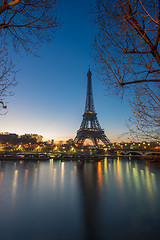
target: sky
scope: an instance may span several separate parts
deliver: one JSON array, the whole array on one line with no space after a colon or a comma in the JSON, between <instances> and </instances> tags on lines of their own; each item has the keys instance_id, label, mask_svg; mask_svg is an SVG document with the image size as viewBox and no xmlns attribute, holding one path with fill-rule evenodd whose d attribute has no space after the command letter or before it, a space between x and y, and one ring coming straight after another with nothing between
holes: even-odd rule
<instances>
[{"instance_id":1,"label":"sky","mask_svg":"<svg viewBox=\"0 0 160 240\"><path fill-rule=\"evenodd\" d=\"M84 112L86 98L87 82L87 72L90 66L92 73L92 77L93 93L95 108L99 122L109 139L113 142L118 141L129 140L127 133L126 121L130 115L130 110L128 102L124 99L123 101L118 97L107 93L102 82L98 78L97 73L94 69L94 63L92 57L94 53L93 47L95 36L97 32L96 26L93 22L94 16L88 13L90 9L90 5L94 5L95 0L64 0L58 10L58 15L63 23L60 29L58 29L51 43L44 43L38 51L39 57L35 57L31 55L12 53L12 60L15 64L18 70L17 77L17 85L14 89L15 94L8 99L8 113L0 117L0 132L8 132L20 134L33 133L39 134L43 136L45 140L54 139L55 141L64 140L75 137L82 121L82 116Z\"/></svg>"}]
</instances>

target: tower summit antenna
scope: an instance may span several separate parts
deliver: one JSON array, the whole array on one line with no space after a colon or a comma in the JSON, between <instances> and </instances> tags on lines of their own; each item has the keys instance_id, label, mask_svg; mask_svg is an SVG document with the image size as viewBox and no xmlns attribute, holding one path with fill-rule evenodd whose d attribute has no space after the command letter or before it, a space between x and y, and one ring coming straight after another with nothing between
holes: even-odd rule
<instances>
[{"instance_id":1,"label":"tower summit antenna","mask_svg":"<svg viewBox=\"0 0 160 240\"><path fill-rule=\"evenodd\" d=\"M87 79L88 77L87 84L87 90L86 99L85 110L80 128L77 132L77 134L74 141L76 142L74 143L81 143L83 144L86 139L91 139L94 145L95 143L96 147L98 145L98 141L100 140L105 144L107 144L111 143L110 141L105 134L99 123L97 118L97 114L95 111L93 98L92 85L92 81L91 79L92 73L90 70L90 66L89 69L87 73Z\"/></svg>"}]
</instances>

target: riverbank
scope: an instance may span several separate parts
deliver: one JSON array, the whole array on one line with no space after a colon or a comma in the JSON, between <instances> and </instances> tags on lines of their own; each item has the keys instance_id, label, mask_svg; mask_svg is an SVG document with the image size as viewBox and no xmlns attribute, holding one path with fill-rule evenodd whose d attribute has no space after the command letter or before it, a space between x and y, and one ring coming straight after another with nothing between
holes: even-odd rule
<instances>
[{"instance_id":1,"label":"riverbank","mask_svg":"<svg viewBox=\"0 0 160 240\"><path fill-rule=\"evenodd\" d=\"M117 158L124 159L128 158L130 160L134 159L147 161L152 164L159 166L160 166L160 155L149 155L145 156L137 155L130 155L110 154L101 154L81 153L54 153L56 154L50 153L12 153L8 152L10 153L1 153L0 156L0 161L46 161L51 159L55 160L68 161L97 161L101 161L105 159L106 158Z\"/></svg>"},{"instance_id":2,"label":"riverbank","mask_svg":"<svg viewBox=\"0 0 160 240\"><path fill-rule=\"evenodd\" d=\"M6 153L4 154L0 154L0 161L22 161L31 160L35 161L44 160L42 161L47 160L51 159L50 158L48 154L44 153L45 154L40 153L36 154L38 153L32 153L18 154L12 153L14 154L10 153Z\"/></svg>"}]
</instances>

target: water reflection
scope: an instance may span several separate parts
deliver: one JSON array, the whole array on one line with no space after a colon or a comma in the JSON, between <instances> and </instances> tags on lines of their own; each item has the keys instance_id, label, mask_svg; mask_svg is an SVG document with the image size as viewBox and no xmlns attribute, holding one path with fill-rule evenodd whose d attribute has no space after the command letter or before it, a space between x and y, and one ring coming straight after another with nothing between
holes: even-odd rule
<instances>
[{"instance_id":1,"label":"water reflection","mask_svg":"<svg viewBox=\"0 0 160 240\"><path fill-rule=\"evenodd\" d=\"M102 166L101 162L98 162L97 171L97 176L98 186L101 193L103 190L103 179L102 170Z\"/></svg>"},{"instance_id":2,"label":"water reflection","mask_svg":"<svg viewBox=\"0 0 160 240\"><path fill-rule=\"evenodd\" d=\"M115 231L114 226L120 214L124 217L119 221L129 225L130 231L130 235L133 230L132 227L140 228L141 222L146 221L141 214L157 214L155 211L155 206L158 202L156 196L156 180L155 173L150 170L148 165L138 163L134 161L122 161L119 159L110 160L106 159L102 162L92 164L84 163L77 164L77 170L83 198L82 201L82 208L84 212L84 226L86 239L95 239L93 240L103 239L112 233L114 235L109 239L118 239L118 231L124 238L126 237L132 239L132 237L126 236L124 231L121 230L122 226L117 226L117 234L113 232ZM136 221L136 218L144 220L135 222L128 223L128 211L132 212L132 217ZM109 223L114 216L114 221L112 225L112 231ZM147 212L148 203L150 206L150 211ZM131 207L139 212L132 211ZM143 227L139 232L143 232ZM111 213L108 208L112 209ZM154 234L158 234L155 231ZM151 230L151 235L153 234Z\"/></svg>"},{"instance_id":3,"label":"water reflection","mask_svg":"<svg viewBox=\"0 0 160 240\"><path fill-rule=\"evenodd\" d=\"M18 172L17 168L14 172L14 176L12 186L12 198L13 204L15 201L16 194L17 188L17 184L18 176Z\"/></svg>"},{"instance_id":4,"label":"water reflection","mask_svg":"<svg viewBox=\"0 0 160 240\"><path fill-rule=\"evenodd\" d=\"M37 185L38 173L38 168L35 168L34 173L33 187L33 189L35 189Z\"/></svg>"},{"instance_id":5,"label":"water reflection","mask_svg":"<svg viewBox=\"0 0 160 240\"><path fill-rule=\"evenodd\" d=\"M117 159L116 166L117 170L116 174L117 182L121 190L122 188L123 190L123 185L122 172L121 163L119 159L119 156Z\"/></svg>"},{"instance_id":6,"label":"water reflection","mask_svg":"<svg viewBox=\"0 0 160 240\"><path fill-rule=\"evenodd\" d=\"M101 164L99 161L98 166L98 168L94 167L94 164L89 164L81 163L77 164L77 173L79 180L82 199L81 204L83 205L81 206L83 213L83 218L85 233L85 239L91 239L95 240L98 239L98 235L97 231L98 225L97 212L98 198L97 192L98 190L98 186L100 187L100 191L102 191L102 179Z\"/></svg>"},{"instance_id":7,"label":"water reflection","mask_svg":"<svg viewBox=\"0 0 160 240\"><path fill-rule=\"evenodd\" d=\"M154 240L160 233L159 226L160 218L160 206L159 204L160 194L158 190L160 186L160 171L152 168L142 161L114 159L105 158L104 160L96 163L78 162L64 162L51 160L48 162L4 162L0 164L0 224L2 224L4 229L10 229L10 233L0 229L0 236L7 240L11 239L16 240L20 240L19 229L25 232L24 240L41 239L49 240L56 239L98 240L104 239L115 240L120 236L124 239L148 239L152 237ZM11 208L15 210L10 212Z\"/></svg>"},{"instance_id":8,"label":"water reflection","mask_svg":"<svg viewBox=\"0 0 160 240\"><path fill-rule=\"evenodd\" d=\"M63 191L64 187L64 171L65 163L63 161L61 164L61 188Z\"/></svg>"},{"instance_id":9,"label":"water reflection","mask_svg":"<svg viewBox=\"0 0 160 240\"><path fill-rule=\"evenodd\" d=\"M3 174L3 172L0 172L0 189L3 183L4 172Z\"/></svg>"},{"instance_id":10,"label":"water reflection","mask_svg":"<svg viewBox=\"0 0 160 240\"><path fill-rule=\"evenodd\" d=\"M150 167L146 164L142 164L140 165L136 162L132 161L126 161L122 162L119 158L111 160L106 159L102 162L86 164L88 163L83 163L83 167L85 174L83 175L87 174L87 184L91 184L93 181L92 179L94 178L94 182L96 181L96 184L100 194L104 191L104 186L109 187L109 181L112 180L112 183L116 184L116 187L121 191L124 187L127 191L135 189L134 190L137 196L143 191L147 195L153 198L157 192L157 188L156 177L154 171L151 172ZM1 163L0 180L0 188L3 188L3 183L6 176L7 178L10 172L10 181L12 181L12 197L15 198L17 188L19 171L23 171L21 170L24 169L24 176L23 174L24 179L20 181L23 181L24 189L27 187L28 177L33 177L33 187L36 188L37 184L38 175L42 174L38 171L39 167L37 164L32 166L28 165L21 161L20 163L10 163L6 166ZM57 162L55 168L53 164L53 160L49 161L50 167L50 175L52 179L52 183L55 187L57 179L57 170L59 176L61 180L61 189L64 189L65 173L65 162ZM73 184L74 179L77 178L77 173L80 164L74 165L72 170L71 179ZM29 174L29 169L31 166L31 171ZM60 171L57 166L59 163ZM11 179L13 175L13 181ZM9 167L9 172L7 171ZM82 172L82 166L81 169ZM73 177L74 172L74 178Z\"/></svg>"},{"instance_id":11,"label":"water reflection","mask_svg":"<svg viewBox=\"0 0 160 240\"><path fill-rule=\"evenodd\" d=\"M24 188L26 188L28 177L28 169L25 169L24 180Z\"/></svg>"},{"instance_id":12,"label":"water reflection","mask_svg":"<svg viewBox=\"0 0 160 240\"><path fill-rule=\"evenodd\" d=\"M56 172L57 171L55 167L53 170L53 189L55 189L56 185L56 175L57 177Z\"/></svg>"},{"instance_id":13,"label":"water reflection","mask_svg":"<svg viewBox=\"0 0 160 240\"><path fill-rule=\"evenodd\" d=\"M124 161L119 159L119 158L112 160L107 160L107 158L106 158L103 163L103 167L101 167L101 162L98 163L97 172L98 170L98 181L99 189L100 187L101 189L104 182L107 188L108 184L108 181L112 179L112 183L116 184L119 190L121 190L125 187L125 191L133 190L133 188L136 195L137 195L143 191L149 196L153 198L157 191L155 174L148 165L141 162L140 163L133 161Z\"/></svg>"}]
</instances>

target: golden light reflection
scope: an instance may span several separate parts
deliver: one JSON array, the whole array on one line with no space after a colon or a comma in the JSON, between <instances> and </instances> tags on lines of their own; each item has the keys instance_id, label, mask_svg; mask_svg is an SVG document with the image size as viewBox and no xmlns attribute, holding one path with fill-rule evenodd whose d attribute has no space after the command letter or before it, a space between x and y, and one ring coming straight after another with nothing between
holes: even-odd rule
<instances>
[{"instance_id":1,"label":"golden light reflection","mask_svg":"<svg viewBox=\"0 0 160 240\"><path fill-rule=\"evenodd\" d=\"M26 187L28 179L28 169L25 169L24 182L24 189Z\"/></svg>"},{"instance_id":2,"label":"golden light reflection","mask_svg":"<svg viewBox=\"0 0 160 240\"><path fill-rule=\"evenodd\" d=\"M146 184L149 195L152 196L153 192L151 181L151 176L150 175L149 168L146 164L145 170L146 180Z\"/></svg>"},{"instance_id":3,"label":"golden light reflection","mask_svg":"<svg viewBox=\"0 0 160 240\"><path fill-rule=\"evenodd\" d=\"M156 181L155 174L153 173L151 173L151 179L153 191L156 192L157 190Z\"/></svg>"},{"instance_id":4,"label":"golden light reflection","mask_svg":"<svg viewBox=\"0 0 160 240\"><path fill-rule=\"evenodd\" d=\"M50 159L50 178L52 182L53 174L53 159Z\"/></svg>"},{"instance_id":5,"label":"golden light reflection","mask_svg":"<svg viewBox=\"0 0 160 240\"><path fill-rule=\"evenodd\" d=\"M63 161L62 163L61 161L61 187L64 188L64 166L65 166Z\"/></svg>"},{"instance_id":6,"label":"golden light reflection","mask_svg":"<svg viewBox=\"0 0 160 240\"><path fill-rule=\"evenodd\" d=\"M71 178L71 187L74 188L74 182L75 184L74 178L75 180L74 175L74 170L71 170L71 176L70 174Z\"/></svg>"},{"instance_id":7,"label":"golden light reflection","mask_svg":"<svg viewBox=\"0 0 160 240\"><path fill-rule=\"evenodd\" d=\"M114 160L113 163L113 169L115 175L116 173L116 160Z\"/></svg>"},{"instance_id":8,"label":"golden light reflection","mask_svg":"<svg viewBox=\"0 0 160 240\"><path fill-rule=\"evenodd\" d=\"M134 180L135 187L137 191L138 194L140 191L140 186L141 188L140 183L139 173L138 170L137 163L135 163L135 167L132 168L133 178L133 182Z\"/></svg>"},{"instance_id":9,"label":"golden light reflection","mask_svg":"<svg viewBox=\"0 0 160 240\"><path fill-rule=\"evenodd\" d=\"M98 162L98 169L97 167L98 175L98 185L101 192L103 191L103 180L102 169L101 162Z\"/></svg>"},{"instance_id":10,"label":"golden light reflection","mask_svg":"<svg viewBox=\"0 0 160 240\"><path fill-rule=\"evenodd\" d=\"M121 164L118 156L117 161L117 180L118 184L122 190L123 187L123 182L122 175Z\"/></svg>"},{"instance_id":11,"label":"golden light reflection","mask_svg":"<svg viewBox=\"0 0 160 240\"><path fill-rule=\"evenodd\" d=\"M74 166L74 173L76 177L77 174L77 166Z\"/></svg>"},{"instance_id":12,"label":"golden light reflection","mask_svg":"<svg viewBox=\"0 0 160 240\"><path fill-rule=\"evenodd\" d=\"M132 173L134 185L136 190L135 193L140 196L141 196L143 190L147 190L145 191L152 199L153 201L153 196L156 192L157 191L156 182L155 174L150 172L150 169L148 165L145 166L145 169L140 169L138 164L135 161L134 167L132 169ZM129 172L127 165L126 166L126 173L128 176L128 170ZM153 203L151 200L151 205L153 205ZM131 171L130 172L131 174ZM131 176L130 177L131 179Z\"/></svg>"},{"instance_id":13,"label":"golden light reflection","mask_svg":"<svg viewBox=\"0 0 160 240\"><path fill-rule=\"evenodd\" d=\"M144 170L142 168L140 171L141 180L143 185L145 184L145 179Z\"/></svg>"},{"instance_id":14,"label":"golden light reflection","mask_svg":"<svg viewBox=\"0 0 160 240\"><path fill-rule=\"evenodd\" d=\"M108 166L108 174L111 170L111 163L109 163Z\"/></svg>"},{"instance_id":15,"label":"golden light reflection","mask_svg":"<svg viewBox=\"0 0 160 240\"><path fill-rule=\"evenodd\" d=\"M37 182L38 170L39 169L35 168L34 178L33 183L33 184L34 189L37 185Z\"/></svg>"},{"instance_id":16,"label":"golden light reflection","mask_svg":"<svg viewBox=\"0 0 160 240\"><path fill-rule=\"evenodd\" d=\"M4 173L2 172L0 172L0 189L3 184Z\"/></svg>"},{"instance_id":17,"label":"golden light reflection","mask_svg":"<svg viewBox=\"0 0 160 240\"><path fill-rule=\"evenodd\" d=\"M17 186L18 174L18 170L15 170L14 173L14 175L12 187L12 199L14 202L16 195Z\"/></svg>"},{"instance_id":18,"label":"golden light reflection","mask_svg":"<svg viewBox=\"0 0 160 240\"><path fill-rule=\"evenodd\" d=\"M127 183L130 190L131 188L131 176L130 171L129 164L130 163L126 162L126 175Z\"/></svg>"},{"instance_id":19,"label":"golden light reflection","mask_svg":"<svg viewBox=\"0 0 160 240\"><path fill-rule=\"evenodd\" d=\"M107 161L107 157L105 157L104 162L104 171L105 181L107 184L108 180L108 174Z\"/></svg>"},{"instance_id":20,"label":"golden light reflection","mask_svg":"<svg viewBox=\"0 0 160 240\"><path fill-rule=\"evenodd\" d=\"M53 159L50 159L50 167L53 167Z\"/></svg>"}]
</instances>

